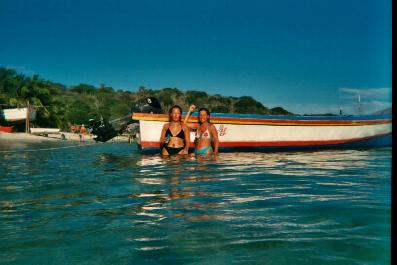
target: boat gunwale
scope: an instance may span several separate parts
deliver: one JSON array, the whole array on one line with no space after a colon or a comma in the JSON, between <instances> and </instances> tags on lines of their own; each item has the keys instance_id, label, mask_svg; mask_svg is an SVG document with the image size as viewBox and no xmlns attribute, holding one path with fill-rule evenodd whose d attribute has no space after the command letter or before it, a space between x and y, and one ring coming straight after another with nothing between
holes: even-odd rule
<instances>
[{"instance_id":1,"label":"boat gunwale","mask_svg":"<svg viewBox=\"0 0 397 265\"><path fill-rule=\"evenodd\" d=\"M354 116L282 116L250 114L231 114L215 113L211 115L211 123L218 124L230 124L253 125L289 126L355 126L370 125L392 123L392 116L388 114L382 115ZM156 121L167 122L168 120L168 114L137 113L132 113L132 119L135 120ZM189 122L198 122L198 118L194 116L189 118Z\"/></svg>"}]
</instances>

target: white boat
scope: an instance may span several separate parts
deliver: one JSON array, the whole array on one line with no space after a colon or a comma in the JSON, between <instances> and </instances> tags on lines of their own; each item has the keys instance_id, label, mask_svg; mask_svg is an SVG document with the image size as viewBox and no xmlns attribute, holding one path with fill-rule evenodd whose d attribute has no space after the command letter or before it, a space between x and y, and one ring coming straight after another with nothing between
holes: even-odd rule
<instances>
[{"instance_id":1,"label":"white boat","mask_svg":"<svg viewBox=\"0 0 397 265\"><path fill-rule=\"evenodd\" d=\"M218 132L220 142L219 147L220 152L225 151L269 151L332 148L349 148L383 146L391 146L392 122L391 114L360 116L286 116L243 114L231 114L213 113L210 120L215 126ZM139 122L139 131L136 135L136 141L143 152L159 152L160 134L164 123L168 122L168 114L132 113L132 119ZM191 117L189 122L197 122L197 115ZM191 132L191 146L193 149L194 132Z\"/></svg>"},{"instance_id":2,"label":"white boat","mask_svg":"<svg viewBox=\"0 0 397 265\"><path fill-rule=\"evenodd\" d=\"M31 134L40 135L57 134L61 133L59 128L30 128L30 132Z\"/></svg>"},{"instance_id":3,"label":"white boat","mask_svg":"<svg viewBox=\"0 0 397 265\"><path fill-rule=\"evenodd\" d=\"M4 117L5 121L10 122L22 122L26 120L27 116L28 108L24 107L25 108L13 108L0 110L1 113L2 111L2 116ZM29 116L29 120L33 122L36 118L36 111L34 108L30 108Z\"/></svg>"}]
</instances>

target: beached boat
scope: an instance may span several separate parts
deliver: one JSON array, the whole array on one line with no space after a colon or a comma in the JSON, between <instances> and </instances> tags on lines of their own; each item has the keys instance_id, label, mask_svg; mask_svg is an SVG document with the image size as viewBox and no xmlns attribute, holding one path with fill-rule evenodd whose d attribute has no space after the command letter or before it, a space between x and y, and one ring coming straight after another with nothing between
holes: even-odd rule
<instances>
[{"instance_id":1,"label":"beached boat","mask_svg":"<svg viewBox=\"0 0 397 265\"><path fill-rule=\"evenodd\" d=\"M48 136L48 134L60 134L60 129L58 128L30 128L30 132L31 134L40 135Z\"/></svg>"},{"instance_id":2,"label":"beached boat","mask_svg":"<svg viewBox=\"0 0 397 265\"><path fill-rule=\"evenodd\" d=\"M4 126L0 125L0 132L12 133L14 129L14 127L12 126Z\"/></svg>"},{"instance_id":3,"label":"beached boat","mask_svg":"<svg viewBox=\"0 0 397 265\"><path fill-rule=\"evenodd\" d=\"M12 108L0 110L0 114L5 121L8 122L24 122L28 116L27 115L27 109L29 109L25 107L23 108ZM36 112L34 108L30 108L29 116L29 120L32 121L34 121L36 117Z\"/></svg>"},{"instance_id":4,"label":"beached boat","mask_svg":"<svg viewBox=\"0 0 397 265\"><path fill-rule=\"evenodd\" d=\"M362 116L283 116L236 114L221 114L213 113L210 119L218 131L220 144L220 151L258 151L299 150L331 148L350 148L380 146L386 146L391 145L392 123L392 118L391 114ZM135 140L143 152L159 152L159 140L163 124L168 121L168 114L132 113L132 120L139 122L139 130L135 135ZM188 122L197 122L197 115L193 115ZM194 133L191 131L191 139L193 148Z\"/></svg>"}]
</instances>

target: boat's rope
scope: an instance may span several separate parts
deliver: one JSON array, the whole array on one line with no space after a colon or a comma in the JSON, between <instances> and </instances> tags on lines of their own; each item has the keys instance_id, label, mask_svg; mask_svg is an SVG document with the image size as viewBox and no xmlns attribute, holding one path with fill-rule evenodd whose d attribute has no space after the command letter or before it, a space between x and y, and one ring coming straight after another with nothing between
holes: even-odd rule
<instances>
[{"instance_id":1,"label":"boat's rope","mask_svg":"<svg viewBox=\"0 0 397 265\"><path fill-rule=\"evenodd\" d=\"M57 147L47 148L32 149L24 150L26 149L10 150L0 150L0 153L8 153L25 152L43 151L54 150L63 149L79 147L83 147L92 145L97 143L89 143L85 144L80 144L68 146Z\"/></svg>"}]
</instances>

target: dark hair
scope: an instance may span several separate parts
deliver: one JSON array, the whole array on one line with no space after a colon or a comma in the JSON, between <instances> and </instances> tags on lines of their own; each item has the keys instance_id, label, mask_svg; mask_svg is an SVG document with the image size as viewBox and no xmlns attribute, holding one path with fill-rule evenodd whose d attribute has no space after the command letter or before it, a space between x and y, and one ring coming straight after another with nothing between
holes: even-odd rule
<instances>
[{"instance_id":1,"label":"dark hair","mask_svg":"<svg viewBox=\"0 0 397 265\"><path fill-rule=\"evenodd\" d=\"M169 110L168 115L169 113L169 121L171 121L171 118L170 117L173 110L174 109L176 108L179 109L181 114L180 121L182 120L182 108L178 105L173 105Z\"/></svg>"},{"instance_id":2,"label":"dark hair","mask_svg":"<svg viewBox=\"0 0 397 265\"><path fill-rule=\"evenodd\" d=\"M208 109L206 108L200 108L198 112L198 119L199 123L201 123L199 119L199 116L201 111L205 111L208 116L207 121L210 122L210 113Z\"/></svg>"}]
</instances>

